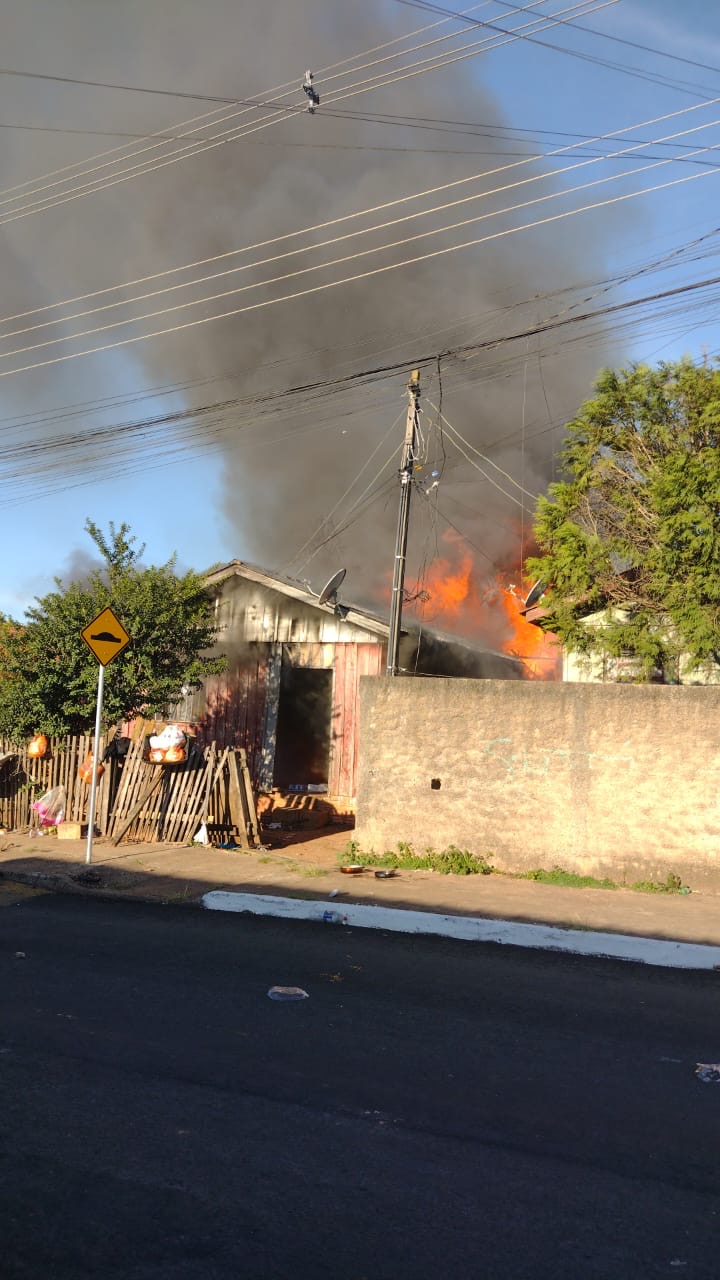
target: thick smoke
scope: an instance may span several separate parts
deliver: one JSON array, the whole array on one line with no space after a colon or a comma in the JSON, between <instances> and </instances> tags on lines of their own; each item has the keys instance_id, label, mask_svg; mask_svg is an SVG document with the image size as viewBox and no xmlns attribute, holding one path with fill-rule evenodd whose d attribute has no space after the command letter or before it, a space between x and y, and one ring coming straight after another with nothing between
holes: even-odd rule
<instances>
[{"instance_id":1,"label":"thick smoke","mask_svg":"<svg viewBox=\"0 0 720 1280\"><path fill-rule=\"evenodd\" d=\"M347 109L414 116L405 129L362 120L303 114L252 136L7 227L4 278L4 314L277 236L508 162L501 142L410 127L424 117L506 124L482 81L488 59L502 59L512 75L513 46L346 101ZM4 412L112 393L125 388L234 374L192 393L187 403L275 389L406 356L408 373L417 354L536 323L559 306L539 295L603 274L604 250L615 225L583 216L556 229L526 233L325 292L64 366L28 381L9 379ZM275 85L376 45L423 23L419 12L376 0L350 6L328 1L211 0L202 6L191 0L126 0L122 6L96 6L77 0L28 0L4 34L5 61L16 66L60 69L65 74L239 97L259 96ZM282 570L337 500L404 405L404 377L356 390L224 436L224 515L232 531L228 554ZM510 436L491 456L531 492L540 492L552 476L554 435L547 421L567 417L589 390L594 370L612 351L556 350L556 340L531 339L479 360L445 363L428 392L467 439L482 450ZM2 86L4 114L26 119L150 133L212 108L212 104L16 82ZM491 564L504 567L520 559L516 509L447 444L447 464L440 488L440 507L484 549ZM348 598L378 603L392 562L395 493L300 570L318 587L331 569L346 564ZM25 134L3 145L16 148L6 171L15 182L114 144L114 140ZM433 552L437 531L422 500L415 507L410 574ZM506 216L395 251L395 257L420 253L509 224ZM477 212L473 204L397 227L386 236L397 239ZM328 258L379 244L371 235L321 252ZM347 264L346 275L393 260L388 254ZM531 189L493 197L488 209L531 197ZM389 442L363 476L362 489L390 451ZM210 293L253 279L245 276L212 282ZM274 269L292 270L316 260L299 255ZM475 150L477 155L438 154L417 147ZM196 519L218 519L195 496ZM148 310L196 295L191 293L147 303ZM279 434L292 436L276 447L261 447ZM522 419L528 441L521 458ZM317 76L322 99L330 88ZM373 68L346 78L360 81Z\"/></svg>"}]
</instances>

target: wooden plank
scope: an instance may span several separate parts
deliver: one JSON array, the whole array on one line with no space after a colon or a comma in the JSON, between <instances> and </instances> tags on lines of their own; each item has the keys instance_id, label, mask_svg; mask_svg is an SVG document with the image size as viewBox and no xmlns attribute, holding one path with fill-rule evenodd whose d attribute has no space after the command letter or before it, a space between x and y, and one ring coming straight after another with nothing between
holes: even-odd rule
<instances>
[{"instance_id":1,"label":"wooden plank","mask_svg":"<svg viewBox=\"0 0 720 1280\"><path fill-rule=\"evenodd\" d=\"M171 803L168 808L163 834L158 837L169 842L173 842L183 821L186 805L197 784L199 773L204 781L207 764L199 767L188 759L183 769L176 772L171 780Z\"/></svg>"},{"instance_id":2,"label":"wooden plank","mask_svg":"<svg viewBox=\"0 0 720 1280\"><path fill-rule=\"evenodd\" d=\"M145 763L142 758L143 752L143 745L140 741L135 743L128 753L118 794L114 807L112 829L116 828L134 805L143 786L148 778Z\"/></svg>"},{"instance_id":3,"label":"wooden plank","mask_svg":"<svg viewBox=\"0 0 720 1280\"><path fill-rule=\"evenodd\" d=\"M232 750L228 758L230 816L243 848L251 848L247 831L247 818L243 801L242 791L236 751Z\"/></svg>"},{"instance_id":4,"label":"wooden plank","mask_svg":"<svg viewBox=\"0 0 720 1280\"><path fill-rule=\"evenodd\" d=\"M243 785L247 815L247 826L248 836L251 846L256 848L261 847L261 842L254 795L248 763L246 751L241 748L238 753L240 764L240 771Z\"/></svg>"},{"instance_id":5,"label":"wooden plank","mask_svg":"<svg viewBox=\"0 0 720 1280\"><path fill-rule=\"evenodd\" d=\"M204 807L201 811L201 821L207 821L210 815L212 802L213 792L219 781L225 769L229 748L224 748L214 768L214 772L210 772L204 795ZM179 833L178 839L184 843L190 840L199 825L197 812L186 814L185 822ZM208 759L208 764L212 763Z\"/></svg>"},{"instance_id":6,"label":"wooden plank","mask_svg":"<svg viewBox=\"0 0 720 1280\"><path fill-rule=\"evenodd\" d=\"M344 732L343 770L341 777L341 787L340 794L350 796L354 795L355 754L358 686L357 663L357 645L353 643L348 646L349 651L347 657L344 694L346 709Z\"/></svg>"},{"instance_id":7,"label":"wooden plank","mask_svg":"<svg viewBox=\"0 0 720 1280\"><path fill-rule=\"evenodd\" d=\"M78 770L76 771L74 785L72 807L72 819L78 821L83 821L85 817L85 810L86 804L89 800L89 787L80 779ZM87 754L87 737L83 734L78 741L78 755L79 763L83 762Z\"/></svg>"},{"instance_id":8,"label":"wooden plank","mask_svg":"<svg viewBox=\"0 0 720 1280\"><path fill-rule=\"evenodd\" d=\"M127 796L133 781L136 765L137 748L134 743L129 749L122 775L119 781L109 821L107 834L112 835L114 829L126 811Z\"/></svg>"},{"instance_id":9,"label":"wooden plank","mask_svg":"<svg viewBox=\"0 0 720 1280\"><path fill-rule=\"evenodd\" d=\"M122 823L112 839L112 844L117 845L128 830L148 800L159 786L162 780L162 774L159 768L156 772L156 776L152 778L149 784L143 792L139 800Z\"/></svg>"},{"instance_id":10,"label":"wooden plank","mask_svg":"<svg viewBox=\"0 0 720 1280\"><path fill-rule=\"evenodd\" d=\"M108 834L116 835L118 830L136 804L141 794L155 775L150 766L143 761L143 741L141 737L130 749L126 758L123 774L113 808Z\"/></svg>"},{"instance_id":11,"label":"wooden plank","mask_svg":"<svg viewBox=\"0 0 720 1280\"><path fill-rule=\"evenodd\" d=\"M339 794L343 755L344 709L343 698L346 644L340 644L335 647L333 670L332 707L330 733L330 746L328 772L328 789L331 794Z\"/></svg>"},{"instance_id":12,"label":"wooden plank","mask_svg":"<svg viewBox=\"0 0 720 1280\"><path fill-rule=\"evenodd\" d=\"M381 674L384 669L385 661L382 646L370 644L359 644L358 649L358 662L356 684L356 697L354 723L354 742L353 765L350 794L352 798L357 798L360 748L360 678L367 675L374 676Z\"/></svg>"},{"instance_id":13,"label":"wooden plank","mask_svg":"<svg viewBox=\"0 0 720 1280\"><path fill-rule=\"evenodd\" d=\"M282 660L282 645L273 645L269 651L264 683L263 712L260 731L259 752L257 751L255 733L252 740L240 744L247 750L251 751L256 760L253 776L257 778L258 789L269 792L273 785L279 704Z\"/></svg>"},{"instance_id":14,"label":"wooden plank","mask_svg":"<svg viewBox=\"0 0 720 1280\"><path fill-rule=\"evenodd\" d=\"M215 774L210 791L210 800L208 812L210 822L221 822L227 817L222 795L223 785L223 780L226 776L227 770L227 759L230 748L225 747L216 767Z\"/></svg>"},{"instance_id":15,"label":"wooden plank","mask_svg":"<svg viewBox=\"0 0 720 1280\"><path fill-rule=\"evenodd\" d=\"M212 784L213 772L215 768L215 754L209 750L206 759L205 768L196 770L190 790L186 796L175 838L180 842L186 843L192 838L205 818L206 806L205 796L209 793Z\"/></svg>"},{"instance_id":16,"label":"wooden plank","mask_svg":"<svg viewBox=\"0 0 720 1280\"><path fill-rule=\"evenodd\" d=\"M98 825L102 835L106 834L108 822L110 787L112 772L110 760L105 768L100 787L98 799ZM106 739L101 736L98 752L98 760L102 762L106 746Z\"/></svg>"},{"instance_id":17,"label":"wooden plank","mask_svg":"<svg viewBox=\"0 0 720 1280\"><path fill-rule=\"evenodd\" d=\"M205 805L205 796L212 779L215 763L215 748L213 744L203 752L203 766L193 768L189 774L187 786L184 790L178 809L173 839L178 841L181 833L188 826L197 821L199 827Z\"/></svg>"}]
</instances>

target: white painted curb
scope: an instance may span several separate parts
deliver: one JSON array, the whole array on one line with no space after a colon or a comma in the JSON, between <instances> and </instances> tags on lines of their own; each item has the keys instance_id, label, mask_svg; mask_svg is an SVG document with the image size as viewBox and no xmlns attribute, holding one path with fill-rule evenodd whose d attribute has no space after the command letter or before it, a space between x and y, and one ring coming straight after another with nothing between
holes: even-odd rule
<instances>
[{"instance_id":1,"label":"white painted curb","mask_svg":"<svg viewBox=\"0 0 720 1280\"><path fill-rule=\"evenodd\" d=\"M333 900L313 900L217 890L203 895L202 902L205 909L320 922L326 914L351 926L414 934L434 935L469 941L488 942L644 963L656 966L700 970L720 969L720 947L602 932L584 931L550 926L484 918L451 915L362 904L346 904Z\"/></svg>"}]
</instances>

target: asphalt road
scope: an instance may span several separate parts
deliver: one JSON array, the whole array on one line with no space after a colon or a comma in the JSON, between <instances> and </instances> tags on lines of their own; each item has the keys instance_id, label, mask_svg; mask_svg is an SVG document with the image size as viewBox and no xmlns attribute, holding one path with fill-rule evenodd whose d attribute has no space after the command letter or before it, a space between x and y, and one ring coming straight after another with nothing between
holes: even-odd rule
<instances>
[{"instance_id":1,"label":"asphalt road","mask_svg":"<svg viewBox=\"0 0 720 1280\"><path fill-rule=\"evenodd\" d=\"M0 1270L5 1280L191 1280L332 1277L337 1280L473 1277L507 1280L718 1276L720 1272L720 1086L699 1084L693 1073L696 1061L720 1061L719 975L685 973L539 953L162 907L40 896L16 904L0 895ZM300 985L311 997L299 1004L273 1003L266 992L275 983Z\"/></svg>"}]
</instances>

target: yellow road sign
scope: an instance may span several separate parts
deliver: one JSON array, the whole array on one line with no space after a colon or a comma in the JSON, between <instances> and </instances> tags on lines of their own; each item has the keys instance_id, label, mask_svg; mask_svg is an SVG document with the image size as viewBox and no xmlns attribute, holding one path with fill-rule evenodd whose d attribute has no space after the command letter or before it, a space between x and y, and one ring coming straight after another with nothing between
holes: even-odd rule
<instances>
[{"instance_id":1,"label":"yellow road sign","mask_svg":"<svg viewBox=\"0 0 720 1280\"><path fill-rule=\"evenodd\" d=\"M114 613L112 609L108 607L101 612L80 634L96 658L102 666L106 666L123 651L130 642L130 637Z\"/></svg>"}]
</instances>

